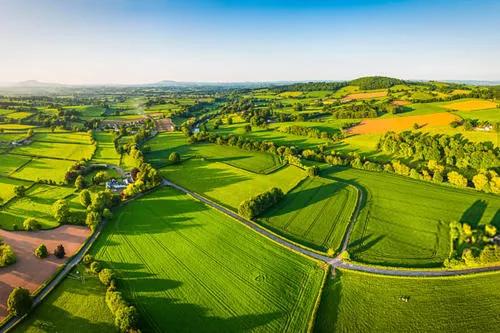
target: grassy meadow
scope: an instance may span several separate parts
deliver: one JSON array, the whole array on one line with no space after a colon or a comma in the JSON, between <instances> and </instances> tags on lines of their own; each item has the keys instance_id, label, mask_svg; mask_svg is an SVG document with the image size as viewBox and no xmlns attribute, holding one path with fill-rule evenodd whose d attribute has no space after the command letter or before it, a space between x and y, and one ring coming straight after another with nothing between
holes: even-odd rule
<instances>
[{"instance_id":1,"label":"grassy meadow","mask_svg":"<svg viewBox=\"0 0 500 333\"><path fill-rule=\"evenodd\" d=\"M233 210L237 210L241 202L274 187L280 187L285 193L297 185L306 175L304 171L294 166L287 166L267 175L258 174L234 167L225 163L193 158L185 161L178 165L166 167L161 169L161 173L166 179L170 179L176 183L189 189L204 195L209 198Z\"/></svg>"},{"instance_id":2,"label":"grassy meadow","mask_svg":"<svg viewBox=\"0 0 500 333\"><path fill-rule=\"evenodd\" d=\"M231 146L224 146L208 143L189 144L186 137L181 133L161 133L147 143L150 150L145 156L154 166L159 167L165 166L169 164L168 157L174 151L179 153L182 159L197 157L202 157L211 161L225 163L229 165L255 173L267 174L272 172L279 168L283 165L278 156L264 152L247 151Z\"/></svg>"},{"instance_id":3,"label":"grassy meadow","mask_svg":"<svg viewBox=\"0 0 500 333\"><path fill-rule=\"evenodd\" d=\"M317 264L262 237L238 222L170 188L163 188L121 208L91 250L98 258L105 261L117 271L124 286L125 296L140 310L143 330L149 332L161 332L166 328L179 333L200 330L218 332L249 330L256 331L286 331L305 332L325 273Z\"/></svg>"},{"instance_id":4,"label":"grassy meadow","mask_svg":"<svg viewBox=\"0 0 500 333\"><path fill-rule=\"evenodd\" d=\"M43 229L52 228L58 226L57 221L53 218L52 209L52 205L56 200L73 196L74 192L73 188L62 187L46 185L35 185L29 189L24 197L14 199L5 204L0 212L0 227L3 229L12 230L16 225L19 230L23 229L22 224L25 219L31 217L35 218L40 224ZM83 209L81 206L75 206L72 208Z\"/></svg>"},{"instance_id":5,"label":"grassy meadow","mask_svg":"<svg viewBox=\"0 0 500 333\"><path fill-rule=\"evenodd\" d=\"M19 325L11 332L36 333L73 332L83 333L106 332L117 332L114 323L114 318L107 306L105 300L105 295L106 289L94 274L88 273L83 265L79 265L70 273L70 277L67 278L51 292L41 305L37 306L31 314ZM79 279L83 274L84 280Z\"/></svg>"},{"instance_id":6,"label":"grassy meadow","mask_svg":"<svg viewBox=\"0 0 500 333\"><path fill-rule=\"evenodd\" d=\"M357 261L373 264L392 266L419 267L439 267L448 256L450 250L449 233L449 223L453 221L467 222L473 225L490 223L500 227L500 197L471 190L463 190L444 185L438 185L392 174L359 170L347 168L328 168L321 174L325 177L358 185L364 191L364 201L360 215L355 223L349 246L350 257Z\"/></svg>"},{"instance_id":7,"label":"grassy meadow","mask_svg":"<svg viewBox=\"0 0 500 333\"><path fill-rule=\"evenodd\" d=\"M335 280L328 279L316 321L314 332L497 332L500 321L498 309L500 305L500 291L497 286L500 282L500 273L494 273L456 277L422 278L392 277L342 270L337 272Z\"/></svg>"},{"instance_id":8,"label":"grassy meadow","mask_svg":"<svg viewBox=\"0 0 500 333\"><path fill-rule=\"evenodd\" d=\"M97 148L93 157L92 160L93 163L98 163L118 165L120 164L120 155L116 151L113 140L113 133L109 132L99 131L94 133L95 138L97 143Z\"/></svg>"},{"instance_id":9,"label":"grassy meadow","mask_svg":"<svg viewBox=\"0 0 500 333\"><path fill-rule=\"evenodd\" d=\"M259 222L284 235L305 245L324 251L329 249L338 250L341 246L342 240L357 202L357 193L354 187L346 183L334 181L318 177L306 178L301 184L289 192L281 202L266 212L259 218Z\"/></svg>"}]
</instances>

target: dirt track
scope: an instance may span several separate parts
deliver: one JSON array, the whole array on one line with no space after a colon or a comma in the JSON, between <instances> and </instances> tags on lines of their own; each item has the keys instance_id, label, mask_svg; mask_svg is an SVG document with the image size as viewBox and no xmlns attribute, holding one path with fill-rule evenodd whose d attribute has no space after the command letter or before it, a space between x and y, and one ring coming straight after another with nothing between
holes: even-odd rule
<instances>
[{"instance_id":1,"label":"dirt track","mask_svg":"<svg viewBox=\"0 0 500 333\"><path fill-rule=\"evenodd\" d=\"M90 234L90 229L83 227L66 225L52 230L45 230L34 232L12 232L0 230L0 236L7 244L11 245L17 257L17 262L13 265L4 268L0 268L0 320L7 315L6 306L6 302L9 294L14 287L21 286L33 291L37 289L41 284L52 276L57 269L62 264L77 251ZM33 250L42 243L46 245L51 254L55 247L60 244L64 245L66 256L64 259L58 259L52 254L45 259L38 259L33 254Z\"/></svg>"}]
</instances>

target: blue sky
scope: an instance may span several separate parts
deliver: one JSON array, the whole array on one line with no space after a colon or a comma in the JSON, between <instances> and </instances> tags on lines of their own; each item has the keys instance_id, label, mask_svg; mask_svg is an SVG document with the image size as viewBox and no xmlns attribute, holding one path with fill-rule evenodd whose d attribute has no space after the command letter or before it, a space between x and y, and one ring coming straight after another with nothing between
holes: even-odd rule
<instances>
[{"instance_id":1,"label":"blue sky","mask_svg":"<svg viewBox=\"0 0 500 333\"><path fill-rule=\"evenodd\" d=\"M314 1L213 1L87 0L0 0L0 82L9 82L34 79L43 81L73 83L132 83L153 82L165 79L183 81L263 81L286 80L342 80L364 75L387 75L410 79L473 79L500 80L500 1Z\"/></svg>"}]
</instances>

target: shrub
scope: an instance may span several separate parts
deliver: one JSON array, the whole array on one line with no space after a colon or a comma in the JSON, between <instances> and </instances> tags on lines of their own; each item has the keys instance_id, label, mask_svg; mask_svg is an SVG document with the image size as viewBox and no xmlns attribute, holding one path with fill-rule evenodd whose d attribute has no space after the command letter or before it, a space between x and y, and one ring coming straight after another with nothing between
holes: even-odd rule
<instances>
[{"instance_id":1,"label":"shrub","mask_svg":"<svg viewBox=\"0 0 500 333\"><path fill-rule=\"evenodd\" d=\"M27 231L35 231L40 229L41 227L40 223L35 219L33 218L26 218L23 223L23 229Z\"/></svg>"},{"instance_id":2,"label":"shrub","mask_svg":"<svg viewBox=\"0 0 500 333\"><path fill-rule=\"evenodd\" d=\"M16 262L16 258L15 254L10 245L6 244L4 244L1 239L0 242L0 267L4 267L12 264Z\"/></svg>"},{"instance_id":3,"label":"shrub","mask_svg":"<svg viewBox=\"0 0 500 333\"><path fill-rule=\"evenodd\" d=\"M105 268L98 273L99 280L105 285L108 286L110 285L112 280L114 280L115 276L114 272L111 269Z\"/></svg>"},{"instance_id":4,"label":"shrub","mask_svg":"<svg viewBox=\"0 0 500 333\"><path fill-rule=\"evenodd\" d=\"M90 266L91 263L94 262L94 257L92 255L88 254L86 254L83 258L83 262L86 266Z\"/></svg>"},{"instance_id":5,"label":"shrub","mask_svg":"<svg viewBox=\"0 0 500 333\"><path fill-rule=\"evenodd\" d=\"M17 197L24 197L26 193L27 189L25 186L21 185L14 187L14 192Z\"/></svg>"},{"instance_id":6,"label":"shrub","mask_svg":"<svg viewBox=\"0 0 500 333\"><path fill-rule=\"evenodd\" d=\"M169 160L172 164L176 164L180 162L181 160L179 153L176 152L172 152L169 156Z\"/></svg>"},{"instance_id":7,"label":"shrub","mask_svg":"<svg viewBox=\"0 0 500 333\"><path fill-rule=\"evenodd\" d=\"M81 191L79 196L80 202L83 205L81 206L87 207L91 204L92 200L91 196L90 191L85 189Z\"/></svg>"},{"instance_id":8,"label":"shrub","mask_svg":"<svg viewBox=\"0 0 500 333\"><path fill-rule=\"evenodd\" d=\"M98 171L94 177L93 175L92 182L96 185L103 183L108 179L107 173L103 171Z\"/></svg>"},{"instance_id":9,"label":"shrub","mask_svg":"<svg viewBox=\"0 0 500 333\"><path fill-rule=\"evenodd\" d=\"M48 256L48 252L47 247L43 244L39 245L34 251L34 255L42 259L47 257Z\"/></svg>"},{"instance_id":10,"label":"shrub","mask_svg":"<svg viewBox=\"0 0 500 333\"><path fill-rule=\"evenodd\" d=\"M70 213L69 209L69 205L67 201L63 199L59 199L53 204L52 209L53 215L57 222L62 223L66 223L69 217Z\"/></svg>"},{"instance_id":11,"label":"shrub","mask_svg":"<svg viewBox=\"0 0 500 333\"><path fill-rule=\"evenodd\" d=\"M83 176L81 175L80 175L76 178L75 183L75 188L79 190L81 190L85 188L86 186L85 180Z\"/></svg>"},{"instance_id":12,"label":"shrub","mask_svg":"<svg viewBox=\"0 0 500 333\"><path fill-rule=\"evenodd\" d=\"M466 187L467 185L467 179L459 173L455 171L452 171L447 174L448 181L449 183L458 187Z\"/></svg>"},{"instance_id":13,"label":"shrub","mask_svg":"<svg viewBox=\"0 0 500 333\"><path fill-rule=\"evenodd\" d=\"M53 252L56 257L60 259L64 257L65 255L65 250L62 244L58 244L60 245L57 245Z\"/></svg>"},{"instance_id":14,"label":"shrub","mask_svg":"<svg viewBox=\"0 0 500 333\"><path fill-rule=\"evenodd\" d=\"M29 290L21 287L16 287L10 294L7 301L7 308L9 313L14 315L21 316L29 312L32 306L33 302L32 298L30 294Z\"/></svg>"},{"instance_id":15,"label":"shrub","mask_svg":"<svg viewBox=\"0 0 500 333\"><path fill-rule=\"evenodd\" d=\"M101 270L102 268L100 262L96 261L95 261L91 263L90 267L90 271L93 273L98 274Z\"/></svg>"},{"instance_id":16,"label":"shrub","mask_svg":"<svg viewBox=\"0 0 500 333\"><path fill-rule=\"evenodd\" d=\"M96 229L94 228L100 223L101 219L101 217L99 213L94 211L90 211L89 213L88 211L86 218L85 223L92 231Z\"/></svg>"},{"instance_id":17,"label":"shrub","mask_svg":"<svg viewBox=\"0 0 500 333\"><path fill-rule=\"evenodd\" d=\"M308 168L307 169L308 175L312 177L317 176L319 174L319 170L320 170L318 166L313 166Z\"/></svg>"},{"instance_id":18,"label":"shrub","mask_svg":"<svg viewBox=\"0 0 500 333\"><path fill-rule=\"evenodd\" d=\"M111 213L110 209L106 208L103 210L103 214L102 214L104 218L108 220L112 218L113 216L112 211Z\"/></svg>"},{"instance_id":19,"label":"shrub","mask_svg":"<svg viewBox=\"0 0 500 333\"><path fill-rule=\"evenodd\" d=\"M131 329L137 327L138 317L138 312L134 306L127 306L125 307L121 307L116 311L115 316L115 326L122 332L127 332Z\"/></svg>"},{"instance_id":20,"label":"shrub","mask_svg":"<svg viewBox=\"0 0 500 333\"><path fill-rule=\"evenodd\" d=\"M115 291L107 290L105 298L107 306L114 315L118 310L119 308L129 306L123 298L121 292L117 291Z\"/></svg>"}]
</instances>

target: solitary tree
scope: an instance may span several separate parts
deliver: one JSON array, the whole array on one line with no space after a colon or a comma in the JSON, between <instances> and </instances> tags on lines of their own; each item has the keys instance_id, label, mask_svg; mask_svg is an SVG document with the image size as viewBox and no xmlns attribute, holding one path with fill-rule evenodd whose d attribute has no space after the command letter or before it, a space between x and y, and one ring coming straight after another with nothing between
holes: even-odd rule
<instances>
[{"instance_id":1,"label":"solitary tree","mask_svg":"<svg viewBox=\"0 0 500 333\"><path fill-rule=\"evenodd\" d=\"M53 204L52 209L53 215L57 222L62 223L66 223L68 220L70 215L69 206L67 201L63 199L59 199Z\"/></svg>"},{"instance_id":2,"label":"solitary tree","mask_svg":"<svg viewBox=\"0 0 500 333\"><path fill-rule=\"evenodd\" d=\"M7 306L8 312L14 315L21 316L27 313L31 309L33 302L29 290L21 287L16 287L10 294L7 301Z\"/></svg>"},{"instance_id":3,"label":"solitary tree","mask_svg":"<svg viewBox=\"0 0 500 333\"><path fill-rule=\"evenodd\" d=\"M47 257L48 256L48 252L47 247L43 244L40 245L40 246L35 249L34 253L37 257L42 259Z\"/></svg>"},{"instance_id":4,"label":"solitary tree","mask_svg":"<svg viewBox=\"0 0 500 333\"><path fill-rule=\"evenodd\" d=\"M59 244L54 250L54 252L53 252L56 257L60 259L64 258L65 254L65 250L63 245L61 244Z\"/></svg>"},{"instance_id":5,"label":"solitary tree","mask_svg":"<svg viewBox=\"0 0 500 333\"><path fill-rule=\"evenodd\" d=\"M76 178L75 183L75 188L79 190L81 190L85 188L86 186L85 180L83 176L81 175L80 175Z\"/></svg>"},{"instance_id":6,"label":"solitary tree","mask_svg":"<svg viewBox=\"0 0 500 333\"><path fill-rule=\"evenodd\" d=\"M24 197L26 193L27 188L26 187L22 185L19 185L14 187L14 192L17 197Z\"/></svg>"},{"instance_id":7,"label":"solitary tree","mask_svg":"<svg viewBox=\"0 0 500 333\"><path fill-rule=\"evenodd\" d=\"M172 164L176 164L180 162L181 160L179 153L175 152L172 152L169 156L169 160Z\"/></svg>"},{"instance_id":8,"label":"solitary tree","mask_svg":"<svg viewBox=\"0 0 500 333\"><path fill-rule=\"evenodd\" d=\"M89 190L85 189L81 191L79 196L80 200L80 203L83 205L81 206L87 207L91 204L92 200L91 195Z\"/></svg>"}]
</instances>

